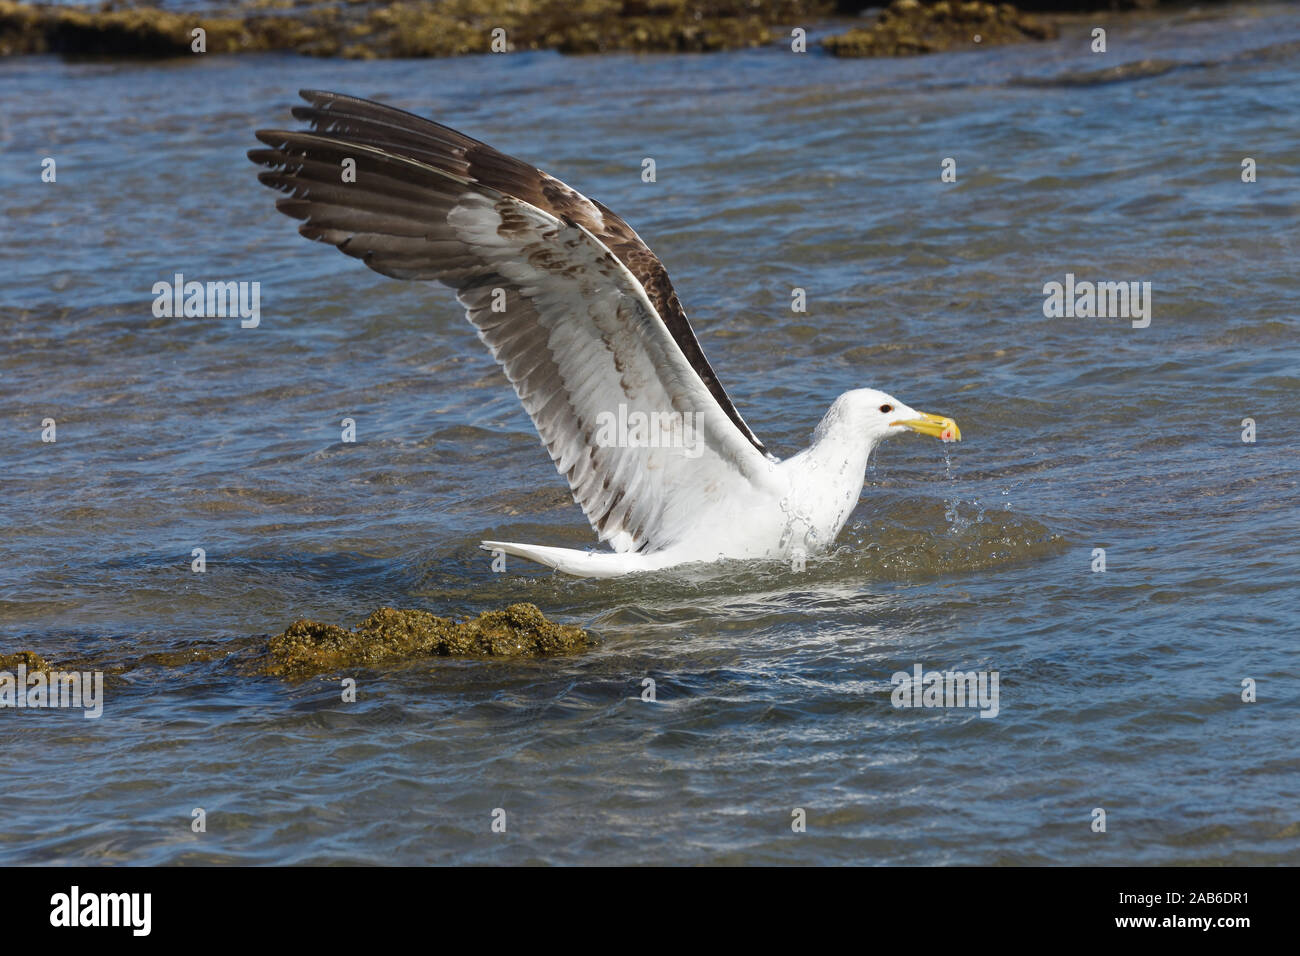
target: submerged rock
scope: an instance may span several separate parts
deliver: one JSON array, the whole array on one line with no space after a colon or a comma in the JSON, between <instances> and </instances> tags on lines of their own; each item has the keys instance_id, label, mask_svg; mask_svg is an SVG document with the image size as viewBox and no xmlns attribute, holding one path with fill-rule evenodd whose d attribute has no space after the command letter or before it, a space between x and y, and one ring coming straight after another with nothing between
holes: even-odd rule
<instances>
[{"instance_id":1,"label":"submerged rock","mask_svg":"<svg viewBox=\"0 0 1300 956\"><path fill-rule=\"evenodd\" d=\"M349 669L413 659L450 656L492 658L561 654L587 648L593 641L581 627L553 623L532 603L518 603L459 622L424 611L381 608L368 616L356 630L304 619L296 620L281 634L268 639L252 637L222 640L206 646L146 653L124 658L114 651L52 664L34 651L0 654L0 671L14 673L22 665L28 674L57 670L99 671L116 676L142 668L176 668L209 665L234 669L239 675L303 678Z\"/></svg>"},{"instance_id":2,"label":"submerged rock","mask_svg":"<svg viewBox=\"0 0 1300 956\"><path fill-rule=\"evenodd\" d=\"M476 618L458 622L423 611L382 608L369 615L355 631L310 620L296 620L280 635L271 639L261 672L271 676L301 677L413 658L444 656L498 657L547 655L581 649L591 642L586 632L577 626L554 624L534 604L517 603L500 610L483 612Z\"/></svg>"},{"instance_id":3,"label":"submerged rock","mask_svg":"<svg viewBox=\"0 0 1300 956\"><path fill-rule=\"evenodd\" d=\"M22 651L11 654L0 654L0 671L14 672L21 666L25 667L27 673L48 672L52 669L52 665L38 654L30 651Z\"/></svg>"},{"instance_id":4,"label":"submerged rock","mask_svg":"<svg viewBox=\"0 0 1300 956\"><path fill-rule=\"evenodd\" d=\"M833 55L847 57L878 56L902 56L962 49L976 49L984 46L1055 38L1058 34L1055 25L1023 13L1010 4L1002 3L940 1L933 3L922 3L918 0L894 0L873 25L828 38L823 41L824 48Z\"/></svg>"}]
</instances>

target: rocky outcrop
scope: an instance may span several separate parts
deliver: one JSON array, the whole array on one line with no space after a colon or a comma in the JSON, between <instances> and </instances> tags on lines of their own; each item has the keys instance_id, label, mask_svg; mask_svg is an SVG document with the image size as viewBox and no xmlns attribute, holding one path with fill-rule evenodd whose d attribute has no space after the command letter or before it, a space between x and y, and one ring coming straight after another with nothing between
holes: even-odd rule
<instances>
[{"instance_id":1,"label":"rocky outcrop","mask_svg":"<svg viewBox=\"0 0 1300 956\"><path fill-rule=\"evenodd\" d=\"M872 25L827 38L822 44L829 53L842 57L883 56L905 56L1054 38L1058 35L1055 26L1022 12L1010 4L995 4L971 0L964 2L944 0L934 3L922 3L917 0L894 0Z\"/></svg>"},{"instance_id":2,"label":"rocky outcrop","mask_svg":"<svg viewBox=\"0 0 1300 956\"><path fill-rule=\"evenodd\" d=\"M303 677L404 660L449 656L490 657L540 656L580 650L588 645L589 637L581 627L551 623L533 604L519 603L459 622L423 611L382 608L369 615L355 631L308 620L297 620L278 636L271 639L260 670L269 676Z\"/></svg>"}]
</instances>

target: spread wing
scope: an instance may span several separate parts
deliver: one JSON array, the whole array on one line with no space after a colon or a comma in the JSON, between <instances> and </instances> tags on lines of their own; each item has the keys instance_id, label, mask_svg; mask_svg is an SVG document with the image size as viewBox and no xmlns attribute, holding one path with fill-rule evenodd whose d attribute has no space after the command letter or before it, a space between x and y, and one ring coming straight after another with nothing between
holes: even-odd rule
<instances>
[{"instance_id":1,"label":"spread wing","mask_svg":"<svg viewBox=\"0 0 1300 956\"><path fill-rule=\"evenodd\" d=\"M740 417L701 352L662 264L619 217L559 181L454 130L389 107L337 94L303 91L308 106L294 108L295 117L310 122L312 132L261 130L256 135L268 148L249 151L250 159L266 167L259 180L287 194L276 208L302 222L298 230L308 238L332 244L380 273L402 279L438 280L454 288L473 325L509 378L553 460L602 541L619 551L659 551L682 539L719 503L767 482L773 460ZM355 163L355 176L343 175L347 159Z\"/></svg>"}]
</instances>

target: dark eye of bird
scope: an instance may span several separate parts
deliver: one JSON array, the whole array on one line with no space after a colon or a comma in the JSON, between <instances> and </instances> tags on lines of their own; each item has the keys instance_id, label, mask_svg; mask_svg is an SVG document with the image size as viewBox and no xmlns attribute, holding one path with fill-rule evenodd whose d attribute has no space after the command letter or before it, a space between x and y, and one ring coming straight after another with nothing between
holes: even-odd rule
<instances>
[{"instance_id":1,"label":"dark eye of bird","mask_svg":"<svg viewBox=\"0 0 1300 956\"><path fill-rule=\"evenodd\" d=\"M889 404L883 404L879 409L881 413L887 414L893 411L893 406Z\"/></svg>"}]
</instances>

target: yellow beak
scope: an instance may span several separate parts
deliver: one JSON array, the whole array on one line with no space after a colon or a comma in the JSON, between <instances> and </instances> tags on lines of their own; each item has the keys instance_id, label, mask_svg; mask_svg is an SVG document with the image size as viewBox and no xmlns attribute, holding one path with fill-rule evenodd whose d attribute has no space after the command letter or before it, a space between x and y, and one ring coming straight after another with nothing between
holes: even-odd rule
<instances>
[{"instance_id":1,"label":"yellow beak","mask_svg":"<svg viewBox=\"0 0 1300 956\"><path fill-rule=\"evenodd\" d=\"M903 426L921 434L939 438L946 442L961 440L961 432L955 421L951 418L925 413L919 413L920 417L912 419L892 422L892 426Z\"/></svg>"}]
</instances>

